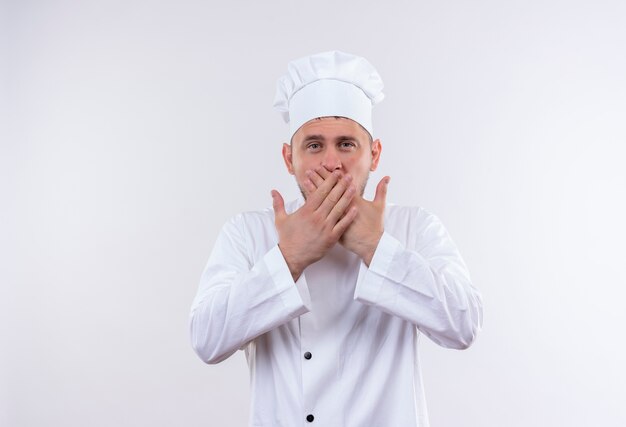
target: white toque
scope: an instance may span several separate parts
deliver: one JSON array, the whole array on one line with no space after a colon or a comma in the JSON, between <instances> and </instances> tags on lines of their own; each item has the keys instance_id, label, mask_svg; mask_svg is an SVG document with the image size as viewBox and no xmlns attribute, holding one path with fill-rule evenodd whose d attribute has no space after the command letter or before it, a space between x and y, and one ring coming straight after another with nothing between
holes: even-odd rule
<instances>
[{"instance_id":1,"label":"white toque","mask_svg":"<svg viewBox=\"0 0 626 427\"><path fill-rule=\"evenodd\" d=\"M306 122L317 117L338 116L349 118L357 122L367 130L373 138L372 107L384 98L382 81L376 69L364 58L339 51L329 51L293 60L289 63L287 73L278 79L276 95L274 101L274 108L280 112L285 121L290 127L290 138Z\"/></svg>"}]
</instances>

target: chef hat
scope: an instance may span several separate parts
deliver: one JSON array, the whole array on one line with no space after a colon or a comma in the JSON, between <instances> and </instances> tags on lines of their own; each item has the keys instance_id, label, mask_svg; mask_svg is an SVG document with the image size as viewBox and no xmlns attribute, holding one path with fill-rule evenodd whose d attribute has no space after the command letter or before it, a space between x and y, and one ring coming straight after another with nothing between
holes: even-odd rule
<instances>
[{"instance_id":1,"label":"chef hat","mask_svg":"<svg viewBox=\"0 0 626 427\"><path fill-rule=\"evenodd\" d=\"M318 117L331 116L340 116L352 119L365 128L373 138L373 130L371 112L373 106L384 98L382 81L377 71L365 58L335 50L316 54L291 61L288 65L288 73L278 79L276 95L274 101L274 108L280 112L283 118L290 126L290 139L305 122Z\"/></svg>"}]
</instances>

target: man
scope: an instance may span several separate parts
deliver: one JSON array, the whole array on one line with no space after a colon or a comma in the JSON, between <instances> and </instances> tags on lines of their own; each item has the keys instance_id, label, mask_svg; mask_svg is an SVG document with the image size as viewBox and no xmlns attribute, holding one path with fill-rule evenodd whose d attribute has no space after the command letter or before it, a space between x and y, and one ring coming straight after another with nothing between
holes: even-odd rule
<instances>
[{"instance_id":1,"label":"man","mask_svg":"<svg viewBox=\"0 0 626 427\"><path fill-rule=\"evenodd\" d=\"M201 279L190 318L192 347L205 363L219 363L239 349L244 350L250 369L252 393L250 426L290 427L304 425L363 427L411 427L428 425L417 347L419 337L422 333L441 346L460 349L470 346L482 326L482 302L478 291L472 286L467 268L447 231L435 215L420 207L403 207L385 203L389 176L379 181L373 201L362 198L369 173L377 168L381 153L381 140L373 138L371 108L382 99L382 83L376 70L365 59L334 50L290 62L287 75L279 80L275 105L290 125L291 144L284 144L282 154L289 173L294 175L303 197L285 204L281 194L272 190L273 209L243 213L231 219L223 226Z\"/></svg>"}]
</instances>

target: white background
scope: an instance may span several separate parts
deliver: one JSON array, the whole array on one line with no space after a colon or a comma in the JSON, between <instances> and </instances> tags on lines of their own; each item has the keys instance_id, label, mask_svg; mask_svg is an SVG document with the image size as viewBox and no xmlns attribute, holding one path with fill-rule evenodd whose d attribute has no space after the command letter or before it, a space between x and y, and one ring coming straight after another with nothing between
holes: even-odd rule
<instances>
[{"instance_id":1,"label":"white background","mask_svg":"<svg viewBox=\"0 0 626 427\"><path fill-rule=\"evenodd\" d=\"M335 48L367 57L377 68L385 83L386 99L374 109L374 127L384 146L379 171L370 178L370 188L385 174L391 175L389 201L422 206L439 215L459 247L485 302L484 329L473 347L465 351L445 350L423 339L421 350L432 427L626 426L625 269L626 3L622 1L462 1L332 2L84 1L12 1L0 4L0 359L0 425L11 427L54 426L246 426L248 414L248 374L242 352L215 366L204 365L193 353L188 339L188 314L197 284L219 228L234 213L271 206L270 190L275 187L289 200L299 193L279 154L288 130L272 107L275 83L291 59Z\"/></svg>"}]
</instances>

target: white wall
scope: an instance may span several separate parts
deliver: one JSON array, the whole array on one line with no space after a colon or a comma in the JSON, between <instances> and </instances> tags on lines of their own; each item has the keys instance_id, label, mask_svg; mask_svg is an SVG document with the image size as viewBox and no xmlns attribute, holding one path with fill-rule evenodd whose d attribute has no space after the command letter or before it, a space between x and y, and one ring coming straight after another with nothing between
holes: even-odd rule
<instances>
[{"instance_id":1,"label":"white wall","mask_svg":"<svg viewBox=\"0 0 626 427\"><path fill-rule=\"evenodd\" d=\"M249 400L247 369L241 353L216 366L203 365L188 343L188 312L202 270L220 225L235 212L269 206L272 187L291 199L298 193L279 156L288 129L271 107L276 80L290 59L333 48L366 56L382 74L387 98L375 108L375 126L384 146L379 172L369 182L391 174L390 201L420 205L438 214L457 243L485 300L485 330L468 351L445 350L422 340L422 355L432 427L481 427L626 425L626 379L624 333L626 206L625 196L626 90L626 4L622 1L476 1L318 2L301 6L300 2L102 1L14 1L0 6L0 96L2 117L0 155L0 425L14 427L49 426L246 426Z\"/></svg>"}]
</instances>

